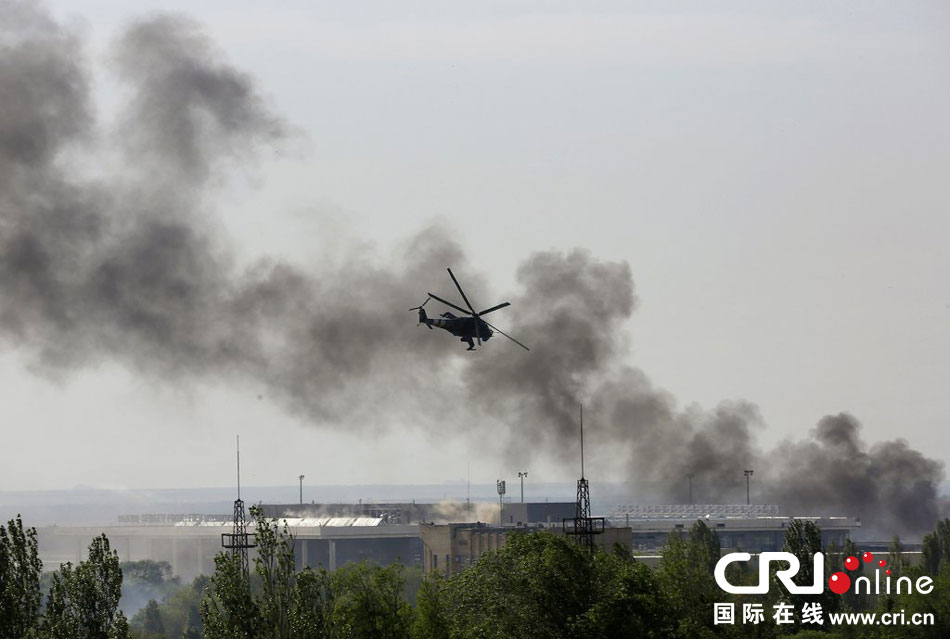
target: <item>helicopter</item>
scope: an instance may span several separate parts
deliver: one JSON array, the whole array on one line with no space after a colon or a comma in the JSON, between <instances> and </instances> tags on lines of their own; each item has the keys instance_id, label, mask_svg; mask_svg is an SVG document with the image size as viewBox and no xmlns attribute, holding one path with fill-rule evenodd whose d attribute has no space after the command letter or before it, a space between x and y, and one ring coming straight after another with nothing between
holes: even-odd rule
<instances>
[{"instance_id":1,"label":"helicopter","mask_svg":"<svg viewBox=\"0 0 950 639\"><path fill-rule=\"evenodd\" d=\"M469 310L467 310L429 292L427 300L419 306L408 310L418 310L419 325L426 325L430 330L434 327L445 329L453 335L460 337L460 341L468 344L468 351L475 351L475 341L480 347L483 341L488 341L496 332L506 337L526 350L531 351L528 347L483 319L482 316L508 306L510 302L504 302L479 312L475 311L450 268L448 272ZM439 318L429 318L424 307L432 298L468 316L459 317L451 312L443 312Z\"/></svg>"}]
</instances>

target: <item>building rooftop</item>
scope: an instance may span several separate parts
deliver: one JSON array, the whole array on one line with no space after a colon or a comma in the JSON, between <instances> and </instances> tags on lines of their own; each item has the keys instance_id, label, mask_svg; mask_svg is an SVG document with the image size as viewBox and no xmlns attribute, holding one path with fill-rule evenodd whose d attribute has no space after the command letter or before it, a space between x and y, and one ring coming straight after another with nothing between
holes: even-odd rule
<instances>
[{"instance_id":1,"label":"building rooftop","mask_svg":"<svg viewBox=\"0 0 950 639\"><path fill-rule=\"evenodd\" d=\"M368 526L381 526L384 522L383 518L374 517L288 517L276 519L276 525L280 527L287 526L291 528L347 527ZM180 527L209 526L228 527L232 526L234 522L226 520L222 521L217 517L209 519L190 519L176 522L173 526ZM252 521L248 521L248 527L252 527L256 524Z\"/></svg>"},{"instance_id":2,"label":"building rooftop","mask_svg":"<svg viewBox=\"0 0 950 639\"><path fill-rule=\"evenodd\" d=\"M788 515L782 515L780 507L776 505L714 504L683 504L661 505L631 504L633 505L618 505L607 513L607 517L613 519L636 519L651 520L674 519L741 519L774 518L788 519Z\"/></svg>"}]
</instances>

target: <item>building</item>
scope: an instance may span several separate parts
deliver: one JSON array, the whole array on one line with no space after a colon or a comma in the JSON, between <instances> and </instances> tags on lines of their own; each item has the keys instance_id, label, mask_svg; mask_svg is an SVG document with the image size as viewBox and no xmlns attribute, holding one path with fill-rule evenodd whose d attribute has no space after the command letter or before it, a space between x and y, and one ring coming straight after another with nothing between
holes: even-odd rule
<instances>
[{"instance_id":1,"label":"building","mask_svg":"<svg viewBox=\"0 0 950 639\"><path fill-rule=\"evenodd\" d=\"M304 518L325 517L337 517L378 518L385 524L414 524L443 516L442 510L449 510L450 506L436 503L394 502L388 503L366 502L357 503L261 504L257 506L265 517L271 518L288 517ZM465 504L453 503L455 510L464 509Z\"/></svg>"},{"instance_id":2,"label":"building","mask_svg":"<svg viewBox=\"0 0 950 639\"><path fill-rule=\"evenodd\" d=\"M511 531L549 530L555 534L563 534L562 521L574 517L576 507L573 502L505 503L498 523L498 503L406 503L260 505L266 517L275 518L295 537L295 552L298 568L322 566L332 570L351 561L369 560L384 565L397 562L410 566L423 566L426 571L452 575L473 562L484 552L501 548ZM232 531L230 515L174 515L158 514L121 516L117 525L101 527L81 526L52 526L38 528L41 556L48 571L67 561L75 563L85 558L91 539L104 531L122 561L149 560L169 562L174 573L186 580L214 571L214 557L222 551L221 534ZM785 529L794 518L782 513L777 506L737 505L618 506L608 513L604 533L593 536L596 544L609 549L619 543L650 564L673 531L686 531L700 519L718 534L724 552L739 549L753 553L782 549ZM805 517L821 526L823 545L842 544L861 524L852 517ZM252 523L247 532L255 532Z\"/></svg>"},{"instance_id":3,"label":"building","mask_svg":"<svg viewBox=\"0 0 950 639\"><path fill-rule=\"evenodd\" d=\"M556 525L537 524L505 525L501 526L479 523L420 524L420 535L423 546L423 567L426 574L437 572L448 577L461 571L473 564L483 553L503 548L508 535L514 532L530 532L545 530L560 536L564 535L562 525L559 521ZM631 529L627 528L606 528L602 534L594 535L595 544L600 548L611 549L618 545L630 550Z\"/></svg>"},{"instance_id":4,"label":"building","mask_svg":"<svg viewBox=\"0 0 950 639\"><path fill-rule=\"evenodd\" d=\"M519 502L509 503L505 502L502 512L502 519L505 524L519 524L537 523L560 526L563 520L575 516L577 507L575 502Z\"/></svg>"},{"instance_id":5,"label":"building","mask_svg":"<svg viewBox=\"0 0 950 639\"><path fill-rule=\"evenodd\" d=\"M174 573L186 581L201 574L213 574L214 558L222 549L222 533L230 532L232 523L223 517L179 516L151 515L133 524L128 517L121 525L103 527L55 526L38 528L39 547L45 570L51 570L68 561L74 563L85 559L90 542L97 535L105 533L122 561L152 560L169 562ZM279 520L295 538L295 554L298 568L320 566L332 569L352 561L370 560L383 565L399 562L405 565L422 565L422 548L418 525L398 524L385 524L381 518L324 517L320 518L284 518ZM247 531L253 535L255 525L250 523Z\"/></svg>"},{"instance_id":6,"label":"building","mask_svg":"<svg viewBox=\"0 0 950 639\"><path fill-rule=\"evenodd\" d=\"M852 517L796 517L783 514L778 506L772 505L640 505L618 506L608 513L607 518L611 525L629 527L632 532L632 547L635 552L657 552L665 546L670 532L686 531L699 519L718 534L723 551L740 550L748 552L778 551L783 547L785 529L793 519L805 519L816 522L822 532L822 544L826 547L834 543L840 547L861 524L859 519Z\"/></svg>"},{"instance_id":7,"label":"building","mask_svg":"<svg viewBox=\"0 0 950 639\"><path fill-rule=\"evenodd\" d=\"M266 517L317 517L322 516L345 517L373 517L382 519L386 524L414 524L424 522L439 522L443 523L470 522L482 517L494 524L541 523L559 523L565 518L573 517L576 509L576 502L505 502L501 514L503 521L498 521L498 504L487 502L466 502L447 501L434 503L399 502L385 503L376 502L307 504L263 504L259 506Z\"/></svg>"}]
</instances>

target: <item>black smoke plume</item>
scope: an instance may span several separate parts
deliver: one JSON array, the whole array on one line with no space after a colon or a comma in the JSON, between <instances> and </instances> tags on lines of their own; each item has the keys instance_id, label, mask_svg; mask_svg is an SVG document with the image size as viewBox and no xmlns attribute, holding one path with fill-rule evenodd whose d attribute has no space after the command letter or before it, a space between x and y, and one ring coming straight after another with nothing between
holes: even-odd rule
<instances>
[{"instance_id":1,"label":"black smoke plume","mask_svg":"<svg viewBox=\"0 0 950 639\"><path fill-rule=\"evenodd\" d=\"M283 399L292 410L311 419L338 419L368 405L357 382L387 377L374 391L374 397L412 396L424 383L420 361L431 376L450 363L439 344L417 331L393 332L393 326L405 322L410 301L418 304L425 275L445 264L465 264L460 247L440 228L425 229L409 240L385 268L356 252L334 271L315 276L275 260L239 266L214 223L207 203L228 167L252 161L255 148L281 141L288 127L270 111L247 76L226 64L194 22L178 16L160 16L130 25L113 49L114 66L132 96L116 126L120 168L99 179L80 179L73 157L97 157L91 141L104 137L93 118L87 71L80 39L28 4L7 3L2 28L0 139L0 294L0 337L28 354L35 369L52 375L105 360L117 361L155 379L184 379L203 375L255 381Z\"/></svg>"},{"instance_id":2,"label":"black smoke plume","mask_svg":"<svg viewBox=\"0 0 950 639\"><path fill-rule=\"evenodd\" d=\"M27 357L34 370L53 377L111 360L156 380L214 379L263 387L300 418L318 424L385 423L384 415L401 422L437 422L462 436L473 425L493 424L510 439L508 448L574 459L578 402L587 405L592 442L628 468L632 494L642 500L683 501L683 478L690 472L704 501L742 501L742 468L756 468L756 493L796 514L856 514L886 532L916 533L931 528L938 513L937 489L944 468L899 440L867 446L860 438L860 424L848 414L824 417L806 438L763 452L755 441L765 424L750 402L725 402L713 409L679 408L670 394L653 386L645 373L629 365L628 321L637 306L629 265L601 261L582 250L531 255L517 271L520 288L505 327L532 346L530 354L495 342L473 358L444 334L413 327L407 311L434 282L445 286L444 266L456 266L473 296L488 303L487 284L467 267L465 255L450 233L436 226L422 230L384 260L354 253L342 263L313 273L273 259L240 265L213 220L214 191L229 168L251 164L258 147L279 144L291 130L267 105L248 76L228 64L195 24L183 17L159 16L129 26L113 49L113 65L131 96L117 124L98 122L90 95L88 66L80 38L30 3L0 2L0 266L0 341ZM107 170L89 170L100 157L113 158ZM105 150L102 140L119 140Z\"/></svg>"}]
</instances>

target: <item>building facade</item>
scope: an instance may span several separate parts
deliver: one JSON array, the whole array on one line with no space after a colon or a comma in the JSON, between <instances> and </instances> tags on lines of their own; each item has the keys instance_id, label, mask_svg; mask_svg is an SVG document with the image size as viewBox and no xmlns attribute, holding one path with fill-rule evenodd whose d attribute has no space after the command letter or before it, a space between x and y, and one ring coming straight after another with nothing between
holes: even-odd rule
<instances>
[{"instance_id":1,"label":"building facade","mask_svg":"<svg viewBox=\"0 0 950 639\"><path fill-rule=\"evenodd\" d=\"M559 536L565 535L560 522L555 525L537 524L507 525L501 526L479 523L420 524L420 535L423 546L423 567L426 574L436 573L449 577L460 572L474 563L485 552L497 550L503 547L509 535L513 533L525 533L544 530ZM596 547L609 550L618 545L630 551L631 530L627 528L606 528L602 534L593 535Z\"/></svg>"},{"instance_id":2,"label":"building facade","mask_svg":"<svg viewBox=\"0 0 950 639\"><path fill-rule=\"evenodd\" d=\"M828 547L835 543L839 548L861 524L859 519L852 517L797 517L783 514L777 505L639 505L619 506L609 512L607 518L612 525L629 527L632 532L631 544L635 553L657 552L665 546L670 533L688 531L696 521L702 521L717 534L723 551L740 550L753 553L782 550L785 530L794 519L805 519L815 522L821 530L823 547Z\"/></svg>"}]
</instances>

